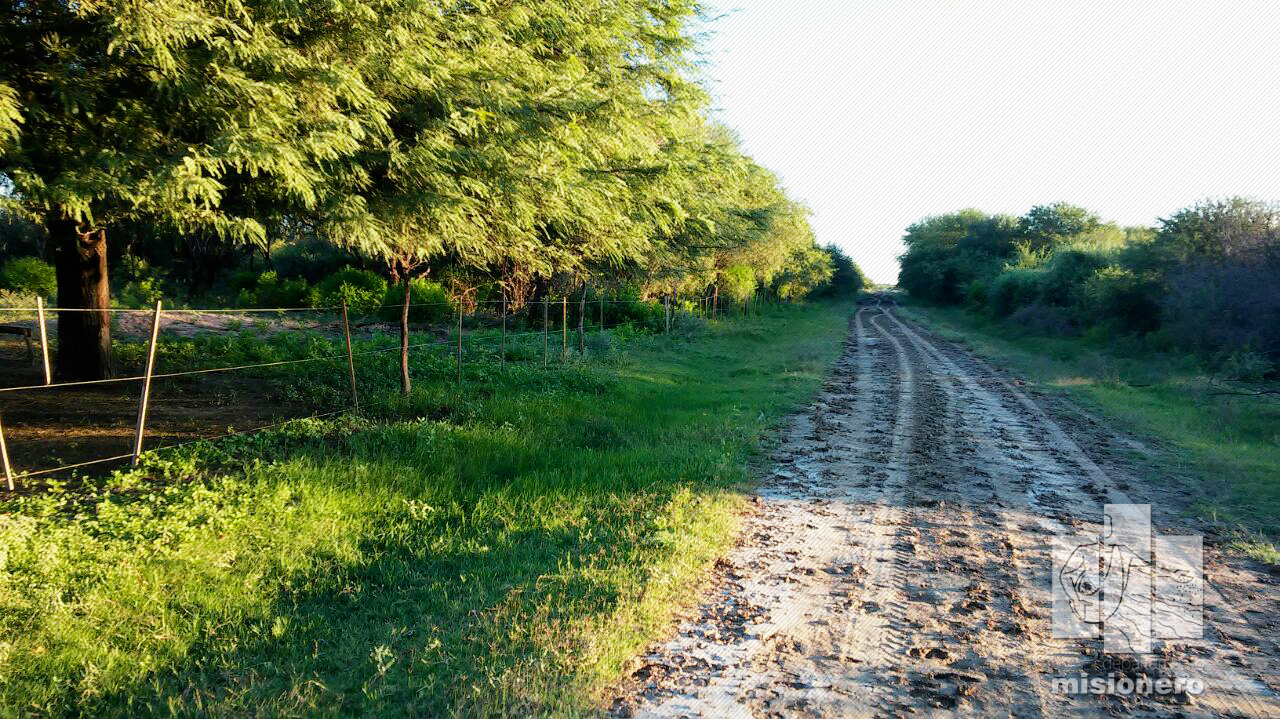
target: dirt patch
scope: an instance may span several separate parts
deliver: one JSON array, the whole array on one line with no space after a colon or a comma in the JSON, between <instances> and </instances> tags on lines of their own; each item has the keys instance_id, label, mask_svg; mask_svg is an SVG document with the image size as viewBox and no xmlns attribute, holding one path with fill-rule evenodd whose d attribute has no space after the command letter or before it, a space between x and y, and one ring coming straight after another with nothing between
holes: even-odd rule
<instances>
[{"instance_id":1,"label":"dirt patch","mask_svg":"<svg viewBox=\"0 0 1280 719\"><path fill-rule=\"evenodd\" d=\"M6 445L15 473L33 472L132 453L141 384L137 381L102 385L28 390L1 394ZM178 378L157 380L153 383L144 448L151 449L243 431L314 413L315 409L303 403L283 401L263 394L262 380L244 376L205 375L194 379ZM36 491L45 480L69 477L70 471L40 474L19 482L24 491ZM100 473L128 463L125 459L84 467L80 472Z\"/></svg>"}]
</instances>

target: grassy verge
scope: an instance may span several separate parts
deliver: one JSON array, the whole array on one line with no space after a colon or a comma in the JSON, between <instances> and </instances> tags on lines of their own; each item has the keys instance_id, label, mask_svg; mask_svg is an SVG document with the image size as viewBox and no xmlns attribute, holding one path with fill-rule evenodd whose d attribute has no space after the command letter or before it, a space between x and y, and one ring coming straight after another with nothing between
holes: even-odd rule
<instances>
[{"instance_id":1,"label":"grassy verge","mask_svg":"<svg viewBox=\"0 0 1280 719\"><path fill-rule=\"evenodd\" d=\"M499 373L495 364L474 359L461 389L448 382L447 360L429 358L412 397L396 397L393 357L368 398L372 417L294 423L280 430L152 455L143 471L0 503L0 716L385 716L574 714L590 710L633 652L663 629L707 564L731 539L749 464L772 425L815 393L845 331L846 307L821 305L775 310L761 318L690 329L681 338L631 337L621 351L543 371L539 357ZM311 380L341 387L343 366Z\"/></svg>"},{"instance_id":2,"label":"grassy verge","mask_svg":"<svg viewBox=\"0 0 1280 719\"><path fill-rule=\"evenodd\" d=\"M1048 391L1065 392L1137 434L1153 438L1170 450L1177 466L1152 468L1152 481L1166 481L1170 475L1193 483L1200 500L1192 510L1202 517L1273 538L1280 533L1280 405L1274 398L1219 395L1188 358L1114 346L1100 347L1075 338L1049 338L1027 335L1007 323L990 321L960 309L913 306L904 307L902 311L948 338L960 341ZM1262 560L1275 553L1267 539L1242 542L1242 547Z\"/></svg>"}]
</instances>

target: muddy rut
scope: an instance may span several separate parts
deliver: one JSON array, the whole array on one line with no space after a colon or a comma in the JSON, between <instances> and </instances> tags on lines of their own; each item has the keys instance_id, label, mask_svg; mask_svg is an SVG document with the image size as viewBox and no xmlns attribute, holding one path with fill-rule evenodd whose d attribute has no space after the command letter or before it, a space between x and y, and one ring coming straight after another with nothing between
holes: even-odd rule
<instances>
[{"instance_id":1,"label":"muddy rut","mask_svg":"<svg viewBox=\"0 0 1280 719\"><path fill-rule=\"evenodd\" d=\"M1054 638L1051 628L1051 549L1063 537L1098 531L1103 504L1158 503L1158 498L1125 494L1131 479L1085 452L1067 430L1008 380L963 350L904 322L889 305L864 306L852 318L843 351L814 406L793 420L770 476L761 484L737 548L718 563L708 597L671 638L646 652L617 693L609 712L616 716L691 717L1100 717L1280 717L1280 669L1274 620L1278 587L1268 576L1232 573L1226 586L1205 584L1202 639L1157 641L1149 654L1104 654L1101 639ZM1204 691L1140 695L1065 693L1052 679L1083 675L1199 678Z\"/></svg>"}]
</instances>

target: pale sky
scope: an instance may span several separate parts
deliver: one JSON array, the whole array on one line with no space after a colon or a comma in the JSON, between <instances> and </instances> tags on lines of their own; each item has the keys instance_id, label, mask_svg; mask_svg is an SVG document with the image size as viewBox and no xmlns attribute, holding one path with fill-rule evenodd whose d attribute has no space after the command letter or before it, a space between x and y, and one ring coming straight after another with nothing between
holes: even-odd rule
<instances>
[{"instance_id":1,"label":"pale sky","mask_svg":"<svg viewBox=\"0 0 1280 719\"><path fill-rule=\"evenodd\" d=\"M715 0L729 15L713 24L709 70L721 119L738 131L753 158L781 175L790 194L810 206L819 243L841 244L876 282L894 282L903 229L922 216L970 207L1021 215L1033 205L1068 200L1122 224L1148 224L1204 197L1242 194L1280 201L1280 1L1266 2L1020 1L824 0Z\"/></svg>"}]
</instances>

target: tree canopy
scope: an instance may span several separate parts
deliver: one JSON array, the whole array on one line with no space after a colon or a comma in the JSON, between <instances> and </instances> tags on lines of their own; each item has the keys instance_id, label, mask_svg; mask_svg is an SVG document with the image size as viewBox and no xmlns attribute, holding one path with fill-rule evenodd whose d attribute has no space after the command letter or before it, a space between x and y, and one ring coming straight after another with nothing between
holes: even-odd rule
<instances>
[{"instance_id":1,"label":"tree canopy","mask_svg":"<svg viewBox=\"0 0 1280 719\"><path fill-rule=\"evenodd\" d=\"M261 246L281 239L318 238L382 264L395 280L435 271L500 285L518 298L542 288L625 278L652 292L679 292L724 285L732 296L764 291L794 299L828 280L833 267L814 242L805 209L788 198L774 175L746 157L732 132L712 121L699 65L704 9L690 0L517 0L513 2L436 3L419 0L353 0L344 3L266 0L162 0L43 4L13 0L0 24L0 173L13 189L3 197L9 210L44 226L59 268L59 306L101 309L108 302L106 237L114 227L146 225L183 243L202 239ZM58 320L61 345L93 362L60 361L60 374L86 377L110 372L106 317L87 313L80 320Z\"/></svg>"}]
</instances>

